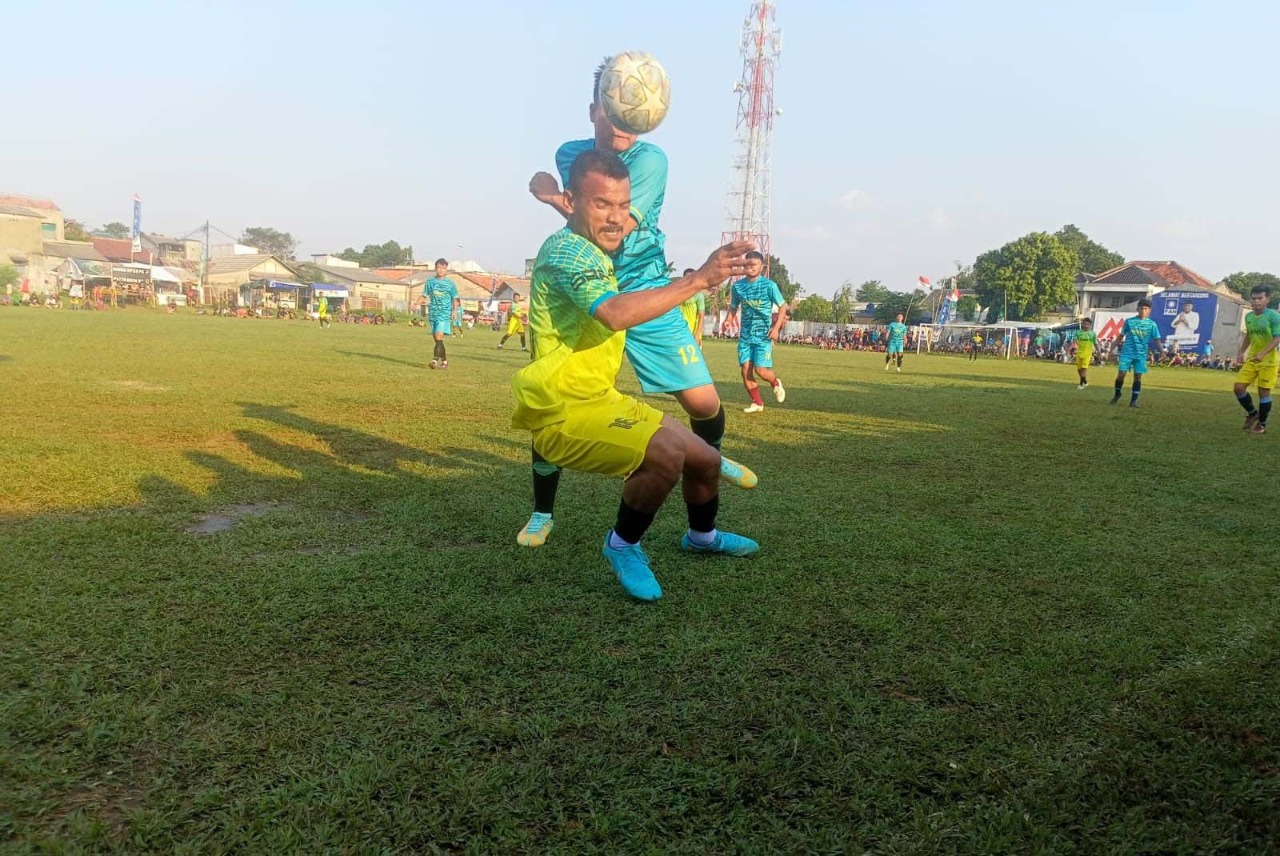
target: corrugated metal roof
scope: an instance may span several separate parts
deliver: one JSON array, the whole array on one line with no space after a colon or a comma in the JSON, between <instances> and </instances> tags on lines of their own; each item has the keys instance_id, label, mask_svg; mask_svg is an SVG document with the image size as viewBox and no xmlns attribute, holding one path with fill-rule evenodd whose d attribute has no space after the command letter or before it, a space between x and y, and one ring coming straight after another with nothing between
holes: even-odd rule
<instances>
[{"instance_id":1,"label":"corrugated metal roof","mask_svg":"<svg viewBox=\"0 0 1280 856\"><path fill-rule=\"evenodd\" d=\"M397 280L390 279L373 271L361 268L351 268L327 265L313 265L328 276L348 282L362 282L379 284L403 286L405 284Z\"/></svg>"},{"instance_id":2,"label":"corrugated metal roof","mask_svg":"<svg viewBox=\"0 0 1280 856\"><path fill-rule=\"evenodd\" d=\"M213 257L209 260L207 270L210 275L232 273L250 270L270 260L274 260L288 268L287 264L271 254L239 254Z\"/></svg>"},{"instance_id":3,"label":"corrugated metal roof","mask_svg":"<svg viewBox=\"0 0 1280 856\"><path fill-rule=\"evenodd\" d=\"M105 257L95 249L91 243L77 242L44 241L42 245L43 255L59 258L70 258L102 262L108 261Z\"/></svg>"}]
</instances>

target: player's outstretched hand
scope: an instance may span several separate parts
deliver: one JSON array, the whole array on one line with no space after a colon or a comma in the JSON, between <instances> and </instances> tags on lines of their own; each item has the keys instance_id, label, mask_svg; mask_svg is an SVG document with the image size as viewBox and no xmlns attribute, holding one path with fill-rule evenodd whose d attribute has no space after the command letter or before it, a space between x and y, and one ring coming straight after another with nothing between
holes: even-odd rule
<instances>
[{"instance_id":1,"label":"player's outstretched hand","mask_svg":"<svg viewBox=\"0 0 1280 856\"><path fill-rule=\"evenodd\" d=\"M529 183L529 191L533 196L541 201L547 201L550 197L560 196L560 188L557 180L550 173L540 171L534 174Z\"/></svg>"},{"instance_id":2,"label":"player's outstretched hand","mask_svg":"<svg viewBox=\"0 0 1280 856\"><path fill-rule=\"evenodd\" d=\"M747 275L745 254L755 249L754 242L747 240L736 240L722 246L713 252L698 272L708 284L709 289L717 288L726 280Z\"/></svg>"}]
</instances>

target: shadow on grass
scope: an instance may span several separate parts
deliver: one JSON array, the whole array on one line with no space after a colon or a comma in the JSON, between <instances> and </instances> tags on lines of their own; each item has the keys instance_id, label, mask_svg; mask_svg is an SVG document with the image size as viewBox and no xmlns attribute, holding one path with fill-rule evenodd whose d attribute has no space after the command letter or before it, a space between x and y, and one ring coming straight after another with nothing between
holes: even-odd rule
<instances>
[{"instance_id":1,"label":"shadow on grass","mask_svg":"<svg viewBox=\"0 0 1280 856\"><path fill-rule=\"evenodd\" d=\"M417 369L423 369L427 368L427 359L420 363L412 362L391 357L381 354L343 350L338 350L337 353L345 356L356 357L384 362L411 367Z\"/></svg>"}]
</instances>

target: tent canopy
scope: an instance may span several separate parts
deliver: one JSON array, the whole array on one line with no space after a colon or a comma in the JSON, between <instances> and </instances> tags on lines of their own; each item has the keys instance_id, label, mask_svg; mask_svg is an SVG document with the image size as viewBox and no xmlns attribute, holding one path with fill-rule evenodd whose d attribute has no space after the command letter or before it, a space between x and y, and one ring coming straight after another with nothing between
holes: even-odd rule
<instances>
[{"instance_id":1,"label":"tent canopy","mask_svg":"<svg viewBox=\"0 0 1280 856\"><path fill-rule=\"evenodd\" d=\"M343 298L348 298L348 290L344 287L326 283L312 283L310 287L316 296L321 296Z\"/></svg>"}]
</instances>

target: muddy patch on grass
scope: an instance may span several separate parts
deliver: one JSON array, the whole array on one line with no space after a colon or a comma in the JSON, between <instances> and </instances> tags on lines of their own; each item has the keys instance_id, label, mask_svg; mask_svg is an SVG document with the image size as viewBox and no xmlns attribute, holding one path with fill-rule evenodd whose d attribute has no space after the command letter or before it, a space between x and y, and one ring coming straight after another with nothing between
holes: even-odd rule
<instances>
[{"instance_id":1,"label":"muddy patch on grass","mask_svg":"<svg viewBox=\"0 0 1280 856\"><path fill-rule=\"evenodd\" d=\"M203 535L220 533L231 530L244 518L258 516L277 510L290 510L293 506L287 503L267 502L234 505L202 516L184 530L190 534Z\"/></svg>"}]
</instances>

